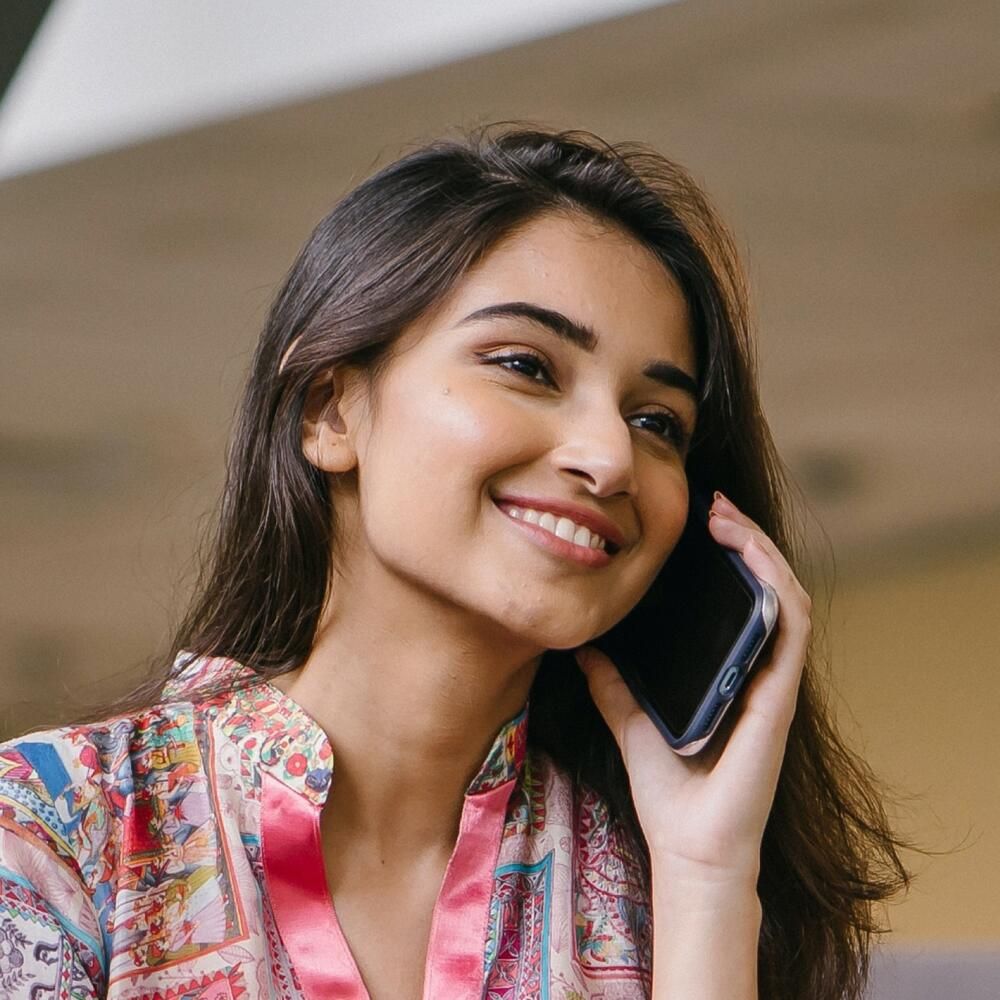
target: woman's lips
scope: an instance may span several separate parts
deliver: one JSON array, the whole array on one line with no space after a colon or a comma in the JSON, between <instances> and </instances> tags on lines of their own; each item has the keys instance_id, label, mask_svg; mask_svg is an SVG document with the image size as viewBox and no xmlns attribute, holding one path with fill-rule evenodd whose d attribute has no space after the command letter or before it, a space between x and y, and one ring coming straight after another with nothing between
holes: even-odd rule
<instances>
[{"instance_id":1,"label":"woman's lips","mask_svg":"<svg viewBox=\"0 0 1000 1000\"><path fill-rule=\"evenodd\" d=\"M513 505L522 509L528 508L542 512L547 512L558 518L564 516L598 534L606 540L612 555L625 545L624 533L612 520L600 512L586 506L562 498L520 495L507 493L493 498L499 507L504 510Z\"/></svg>"},{"instance_id":2,"label":"woman's lips","mask_svg":"<svg viewBox=\"0 0 1000 1000\"><path fill-rule=\"evenodd\" d=\"M502 516L517 529L524 532L525 536L536 544L552 553L584 566L595 568L600 568L608 565L614 557L602 549L579 546L572 542L561 538L541 527L518 518L513 518L494 501Z\"/></svg>"}]
</instances>

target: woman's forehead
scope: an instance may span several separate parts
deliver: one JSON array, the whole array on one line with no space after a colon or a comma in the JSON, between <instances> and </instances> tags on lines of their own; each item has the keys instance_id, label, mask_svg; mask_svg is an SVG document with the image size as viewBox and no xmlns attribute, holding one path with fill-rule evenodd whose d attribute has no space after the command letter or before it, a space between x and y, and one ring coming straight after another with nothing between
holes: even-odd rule
<instances>
[{"instance_id":1,"label":"woman's forehead","mask_svg":"<svg viewBox=\"0 0 1000 1000\"><path fill-rule=\"evenodd\" d=\"M578 325L592 329L600 339L619 345L631 343L638 348L670 353L676 362L695 366L688 305L675 278L651 250L618 228L583 217L552 213L534 219L494 246L481 260L461 277L445 300L425 316L421 332L450 330L471 314L509 303L521 303L556 312Z\"/></svg>"}]
</instances>

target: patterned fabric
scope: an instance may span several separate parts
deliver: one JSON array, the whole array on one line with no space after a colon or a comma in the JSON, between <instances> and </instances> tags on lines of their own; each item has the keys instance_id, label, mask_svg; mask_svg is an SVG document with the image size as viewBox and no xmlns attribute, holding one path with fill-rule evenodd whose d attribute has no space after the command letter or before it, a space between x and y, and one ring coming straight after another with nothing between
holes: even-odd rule
<instances>
[{"instance_id":1,"label":"patterned fabric","mask_svg":"<svg viewBox=\"0 0 1000 1000\"><path fill-rule=\"evenodd\" d=\"M181 657L160 704L136 715L27 735L0 745L0 1000L44 997L131 1000L295 1000L325 996L367 996L321 876L299 896L279 881L280 851L292 851L307 879L323 871L318 841L297 827L317 825L335 768L331 744L320 726L286 694L231 659ZM547 755L526 746L528 704L500 730L468 790L458 840L436 907L427 960L426 999L525 1000L529 998L631 1000L650 996L652 928L648 886L601 798L580 788ZM304 937L296 929L296 901L309 896L324 918ZM322 969L309 968L319 948ZM280 832L296 816L296 830Z\"/></svg>"}]
</instances>

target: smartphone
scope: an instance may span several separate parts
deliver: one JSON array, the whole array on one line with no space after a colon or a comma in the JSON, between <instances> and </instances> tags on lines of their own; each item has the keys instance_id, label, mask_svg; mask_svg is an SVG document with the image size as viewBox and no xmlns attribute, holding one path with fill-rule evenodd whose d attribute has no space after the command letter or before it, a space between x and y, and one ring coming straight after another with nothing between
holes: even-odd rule
<instances>
[{"instance_id":1,"label":"smartphone","mask_svg":"<svg viewBox=\"0 0 1000 1000\"><path fill-rule=\"evenodd\" d=\"M706 746L742 687L778 618L778 599L773 587L755 576L738 553L718 543L710 534L707 524L711 502L708 491L693 486L685 530L657 578L635 608L613 628L591 642L613 660L633 694L675 753L692 756Z\"/></svg>"}]
</instances>

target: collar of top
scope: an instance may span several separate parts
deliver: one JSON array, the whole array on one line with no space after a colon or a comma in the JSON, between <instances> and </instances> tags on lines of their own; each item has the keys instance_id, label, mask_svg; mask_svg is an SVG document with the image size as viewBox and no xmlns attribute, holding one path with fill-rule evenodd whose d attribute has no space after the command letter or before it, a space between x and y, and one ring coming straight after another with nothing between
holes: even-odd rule
<instances>
[{"instance_id":1,"label":"collar of top","mask_svg":"<svg viewBox=\"0 0 1000 1000\"><path fill-rule=\"evenodd\" d=\"M224 735L238 745L242 756L315 804L322 805L327 796L334 772L334 754L325 731L297 702L253 670L231 659L219 657L197 657L181 652L163 692L165 700L180 700L192 695L216 721ZM466 789L465 796L483 794L521 775L526 751L528 702L519 713L500 727L480 768Z\"/></svg>"}]
</instances>

